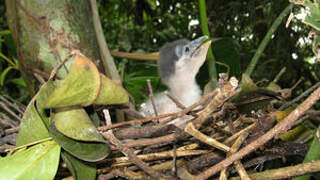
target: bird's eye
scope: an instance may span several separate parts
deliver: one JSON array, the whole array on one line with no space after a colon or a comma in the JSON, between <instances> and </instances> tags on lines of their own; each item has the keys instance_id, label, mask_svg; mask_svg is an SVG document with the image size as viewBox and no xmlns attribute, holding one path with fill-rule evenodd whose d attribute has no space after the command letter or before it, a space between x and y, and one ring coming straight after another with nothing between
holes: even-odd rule
<instances>
[{"instance_id":1,"label":"bird's eye","mask_svg":"<svg viewBox=\"0 0 320 180\"><path fill-rule=\"evenodd\" d=\"M190 49L188 48L190 47L186 47L185 50L186 53L188 53Z\"/></svg>"}]
</instances>

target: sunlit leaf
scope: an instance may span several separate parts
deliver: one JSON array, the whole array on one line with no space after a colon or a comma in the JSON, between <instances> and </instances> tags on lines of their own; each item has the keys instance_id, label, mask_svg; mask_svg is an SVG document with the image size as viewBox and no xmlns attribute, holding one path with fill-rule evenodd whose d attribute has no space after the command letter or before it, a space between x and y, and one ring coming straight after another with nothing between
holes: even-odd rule
<instances>
[{"instance_id":1,"label":"sunlit leaf","mask_svg":"<svg viewBox=\"0 0 320 180\"><path fill-rule=\"evenodd\" d=\"M94 103L95 104L118 104L127 103L129 99L127 94L125 90L120 86L119 86L112 81L108 78L102 74L100 74L101 80L101 88L98 97Z\"/></svg>"},{"instance_id":2,"label":"sunlit leaf","mask_svg":"<svg viewBox=\"0 0 320 180\"><path fill-rule=\"evenodd\" d=\"M37 179L44 179L49 180L54 178L58 168L60 153L60 146L53 141L48 141L40 144L35 145L27 149L25 149L13 155L8 156L0 160L0 179L16 180Z\"/></svg>"},{"instance_id":3,"label":"sunlit leaf","mask_svg":"<svg viewBox=\"0 0 320 180\"><path fill-rule=\"evenodd\" d=\"M12 66L8 66L2 73L1 71L0 78L0 86L3 86L4 84L5 78L6 80L6 76L12 69L13 71L13 67Z\"/></svg>"},{"instance_id":4,"label":"sunlit leaf","mask_svg":"<svg viewBox=\"0 0 320 180\"><path fill-rule=\"evenodd\" d=\"M101 83L100 78L99 72L94 63L85 57L81 55L77 55L75 60L70 69L70 71L63 84L52 93L45 106L46 108L69 107L67 106L80 105L87 106L93 103L97 97L99 93Z\"/></svg>"}]
</instances>

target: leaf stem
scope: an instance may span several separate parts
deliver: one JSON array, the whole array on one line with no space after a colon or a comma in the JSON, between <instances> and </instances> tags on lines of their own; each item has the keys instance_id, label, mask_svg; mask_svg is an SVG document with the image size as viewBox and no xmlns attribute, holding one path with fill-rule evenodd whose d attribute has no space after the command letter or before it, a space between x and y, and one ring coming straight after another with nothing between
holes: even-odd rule
<instances>
[{"instance_id":1,"label":"leaf stem","mask_svg":"<svg viewBox=\"0 0 320 180\"><path fill-rule=\"evenodd\" d=\"M215 60L216 61L212 51L211 46L210 46L208 50L207 59L208 57L208 63L209 73L211 85L211 89L213 89L216 87L217 79L217 72L215 64ZM208 26L208 22L206 12L206 4L205 0L199 0L199 6L200 16L201 28L204 35L206 35L210 38Z\"/></svg>"},{"instance_id":2,"label":"leaf stem","mask_svg":"<svg viewBox=\"0 0 320 180\"><path fill-rule=\"evenodd\" d=\"M272 37L273 34L277 29L281 23L284 17L289 13L293 6L292 3L285 8L273 23L269 30L260 44L250 63L245 72L248 76L250 76L256 65L259 59L266 47Z\"/></svg>"}]
</instances>

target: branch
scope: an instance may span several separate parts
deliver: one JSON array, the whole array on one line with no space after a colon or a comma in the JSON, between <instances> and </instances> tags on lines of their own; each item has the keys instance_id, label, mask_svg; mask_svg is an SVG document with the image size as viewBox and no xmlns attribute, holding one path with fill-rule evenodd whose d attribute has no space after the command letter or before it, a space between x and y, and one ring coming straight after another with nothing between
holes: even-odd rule
<instances>
[{"instance_id":1,"label":"branch","mask_svg":"<svg viewBox=\"0 0 320 180\"><path fill-rule=\"evenodd\" d=\"M117 51L111 50L110 52L112 56L123 58L133 59L138 60L144 60L157 61L158 59L159 52L158 54L158 52L147 54L142 54L130 53Z\"/></svg>"},{"instance_id":2,"label":"branch","mask_svg":"<svg viewBox=\"0 0 320 180\"><path fill-rule=\"evenodd\" d=\"M282 168L272 170L268 170L263 172L250 174L248 175L253 179L266 180L281 179L285 179L296 176L306 174L306 173L319 172L320 170L320 160L316 160L318 161L313 161L309 163L304 163L293 166ZM231 178L231 180L240 180L239 176L234 178Z\"/></svg>"},{"instance_id":3,"label":"branch","mask_svg":"<svg viewBox=\"0 0 320 180\"><path fill-rule=\"evenodd\" d=\"M90 2L92 13L93 22L97 40L99 47L100 55L102 59L103 64L106 75L116 82L119 85L121 85L121 77L120 77L117 69L112 56L111 55L107 44L105 40L105 38L101 24L99 16L97 7L96 0L91 0L88 2Z\"/></svg>"},{"instance_id":4,"label":"branch","mask_svg":"<svg viewBox=\"0 0 320 180\"><path fill-rule=\"evenodd\" d=\"M294 124L296 120L300 117L313 105L319 100L320 96L320 88L319 88L313 92L308 98L293 111L283 120L277 124L277 125L262 136L249 144L236 153L230 156L224 160L203 172L194 178L195 180L206 179L215 174L224 168L230 165L235 161L239 160L250 153L270 140L275 136L285 132Z\"/></svg>"}]
</instances>

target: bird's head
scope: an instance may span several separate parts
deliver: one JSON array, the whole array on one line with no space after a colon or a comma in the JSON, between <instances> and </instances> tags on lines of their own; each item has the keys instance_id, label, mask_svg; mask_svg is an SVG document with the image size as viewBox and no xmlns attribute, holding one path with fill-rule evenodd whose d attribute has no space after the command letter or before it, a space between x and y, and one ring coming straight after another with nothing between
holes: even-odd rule
<instances>
[{"instance_id":1,"label":"bird's head","mask_svg":"<svg viewBox=\"0 0 320 180\"><path fill-rule=\"evenodd\" d=\"M208 38L207 36L203 36L191 41L189 41L184 39L165 44L160 50L158 65L159 63L159 70L160 76L163 82L168 85L169 79L183 79L183 77L187 77L194 78L205 61L207 52L211 42L210 40L205 42Z\"/></svg>"}]
</instances>

